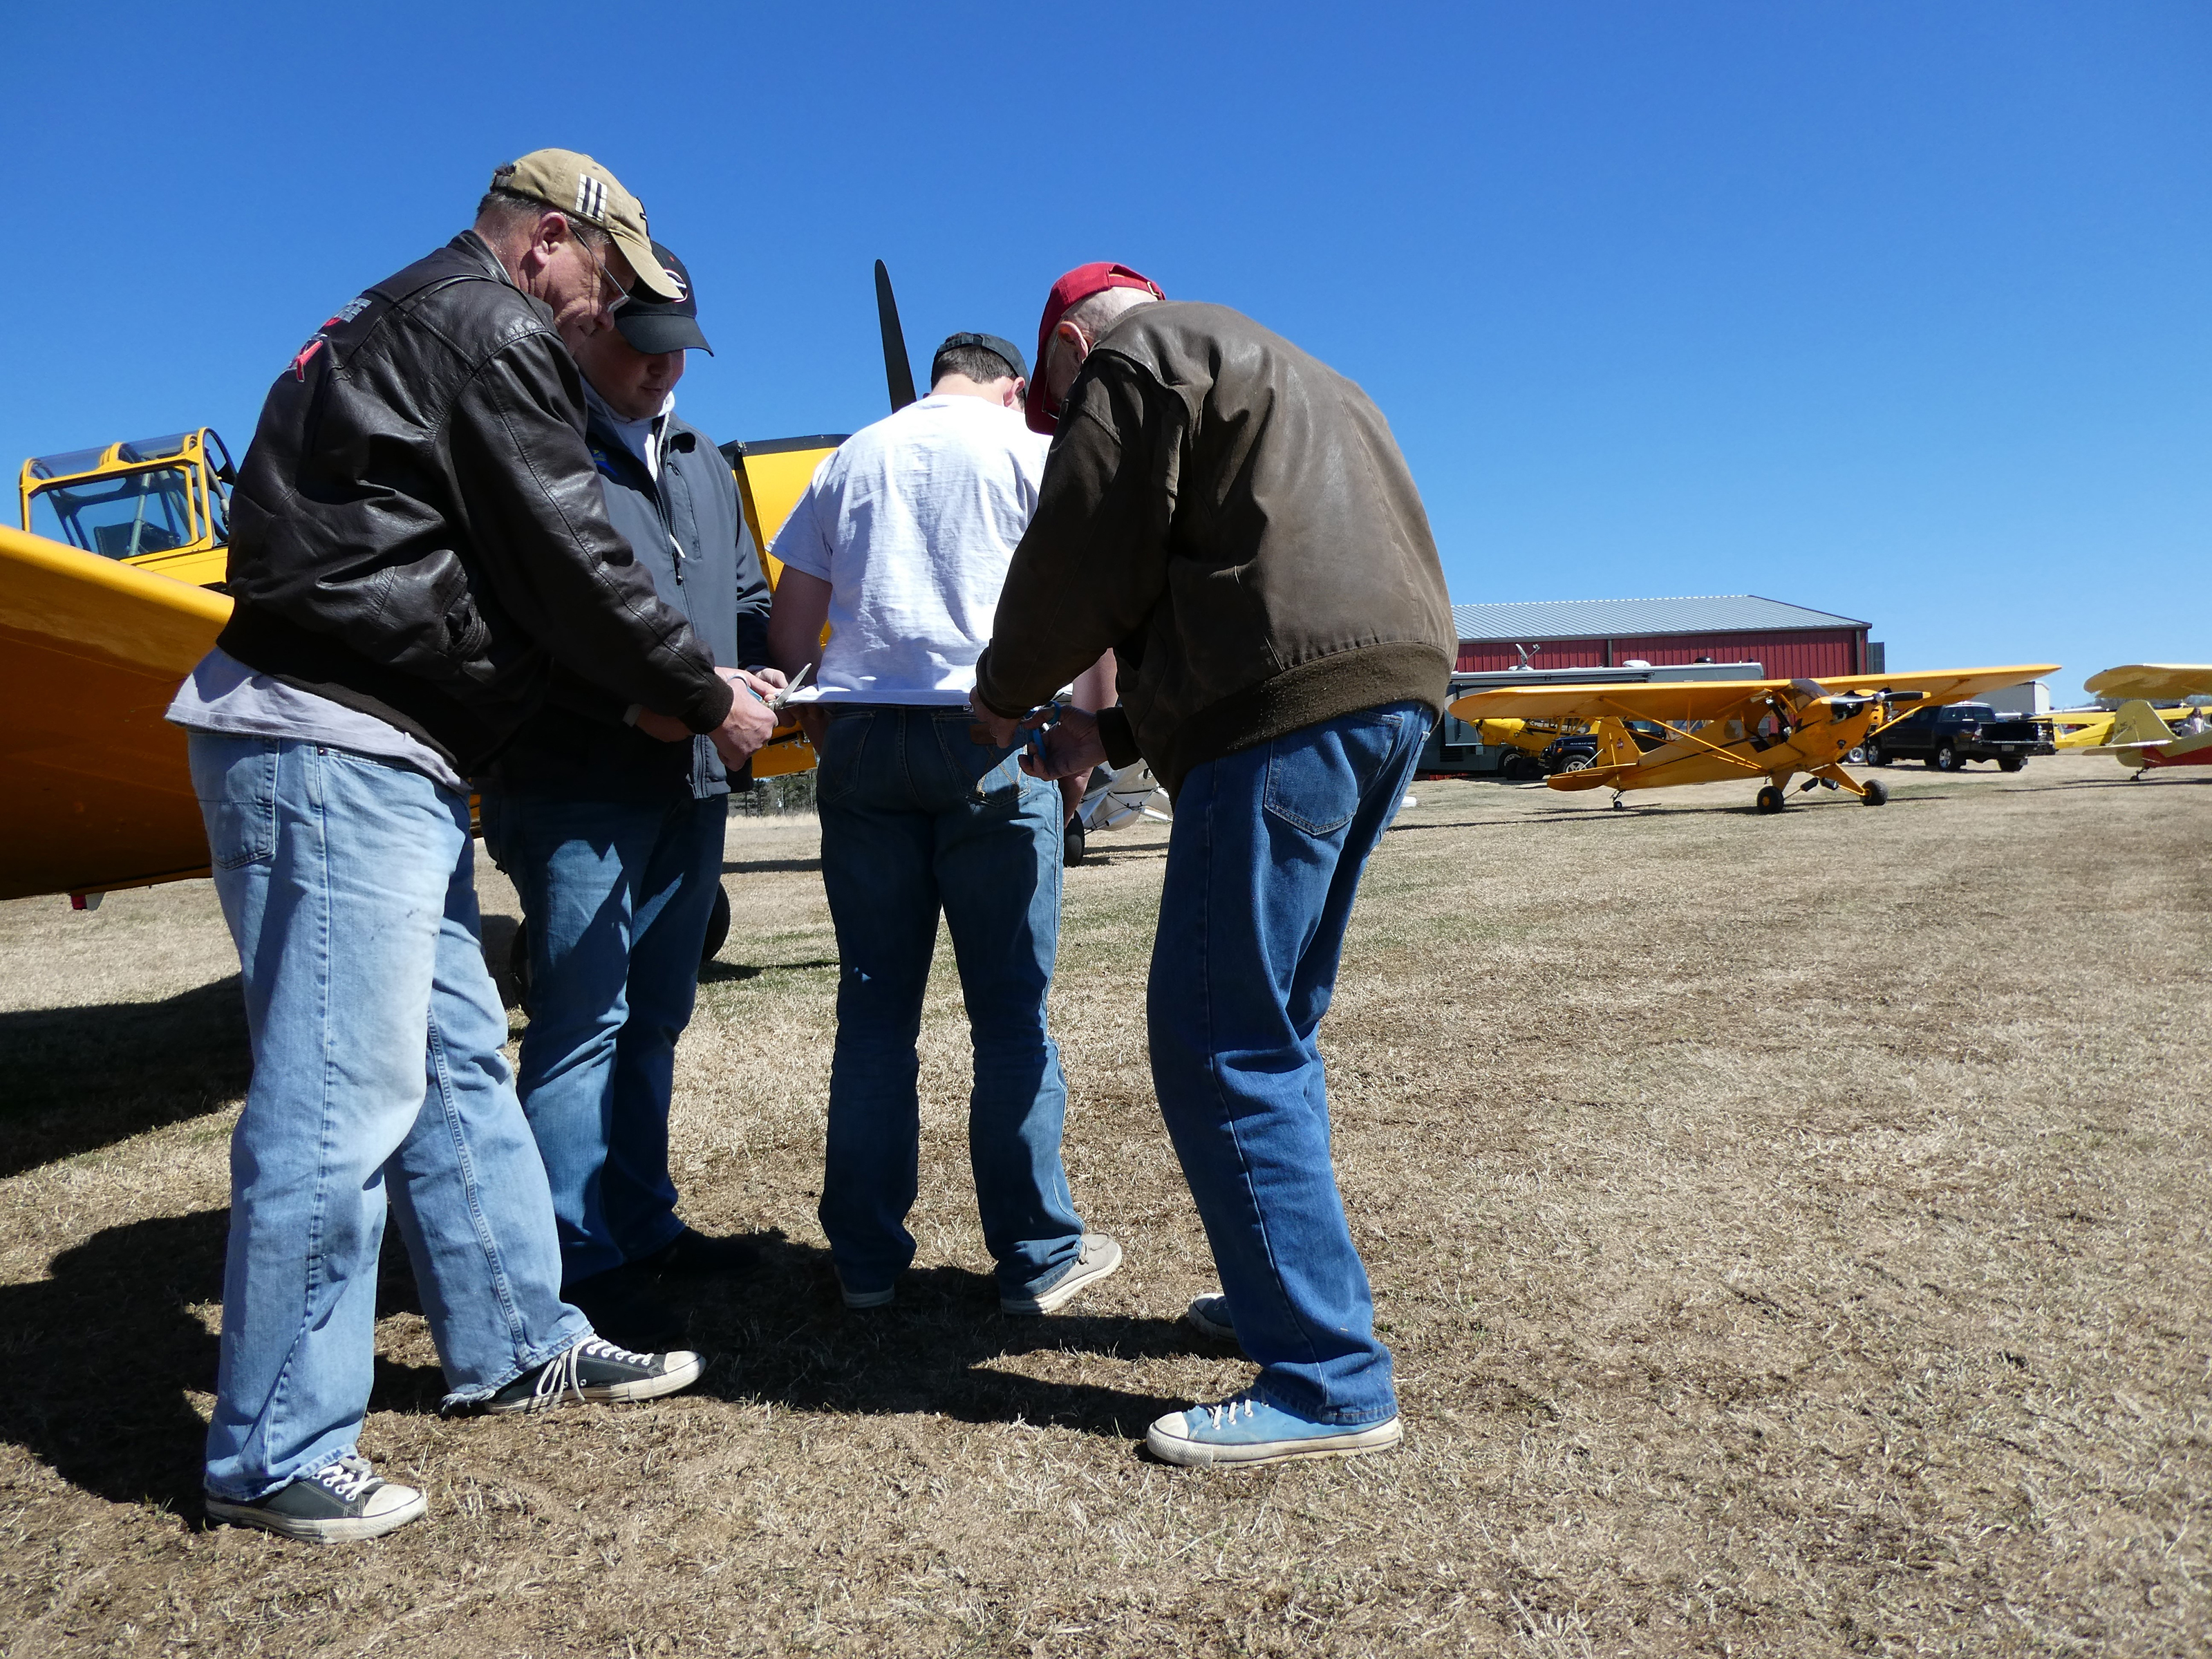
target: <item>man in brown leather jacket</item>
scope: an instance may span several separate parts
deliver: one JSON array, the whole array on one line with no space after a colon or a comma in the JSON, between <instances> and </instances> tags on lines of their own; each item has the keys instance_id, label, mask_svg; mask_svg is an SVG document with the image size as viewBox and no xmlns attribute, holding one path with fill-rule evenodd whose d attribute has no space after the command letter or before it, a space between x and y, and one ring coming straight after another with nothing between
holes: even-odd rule
<instances>
[{"instance_id":1,"label":"man in brown leather jacket","mask_svg":"<svg viewBox=\"0 0 2212 1659\"><path fill-rule=\"evenodd\" d=\"M240 957L254 1074L234 1139L220 1367L204 1475L209 1517L319 1543L375 1537L423 1514L422 1493L378 1476L357 1445L372 1379L378 1255L388 1205L406 1243L455 1409L526 1412L563 1400L639 1401L690 1385L702 1367L693 1352L634 1353L606 1343L561 1295L562 1264L547 1178L501 1054L507 1022L481 956L467 781L533 712L558 662L664 741L707 734L734 764L774 727L758 687L715 664L612 529L586 441L582 380L556 325L601 329L630 285L672 297L636 200L588 155L546 149L495 173L472 229L338 309L276 378L236 492L228 575L234 616L169 709L185 728L221 902Z\"/></svg>"},{"instance_id":2,"label":"man in brown leather jacket","mask_svg":"<svg viewBox=\"0 0 2212 1659\"><path fill-rule=\"evenodd\" d=\"M1048 732L1042 776L1146 759L1176 799L1147 1005L1155 1091L1215 1255L1224 1290L1191 1308L1200 1328L1238 1340L1262 1369L1251 1387L1230 1401L1163 1416L1147 1434L1155 1454L1182 1464L1251 1463L1381 1450L1400 1438L1389 1352L1374 1337L1372 1298L1334 1179L1324 1075L1314 1036L1329 1000L1360 870L1397 808L1428 730L1442 708L1456 644L1445 586L1420 499L1382 416L1357 385L1226 307L1165 301L1155 284L1123 266L1099 264L1069 272L1053 289L1041 327L1031 423L1056 432L1035 515L1015 555L976 681L976 713L1000 741L1081 668L1110 648L1119 662L1120 708L1066 713Z\"/></svg>"}]
</instances>

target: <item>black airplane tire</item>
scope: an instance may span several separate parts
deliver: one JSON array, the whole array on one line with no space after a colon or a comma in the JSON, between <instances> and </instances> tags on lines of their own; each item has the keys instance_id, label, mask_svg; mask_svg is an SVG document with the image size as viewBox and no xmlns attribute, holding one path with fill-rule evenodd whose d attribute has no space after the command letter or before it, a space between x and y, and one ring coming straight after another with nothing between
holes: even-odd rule
<instances>
[{"instance_id":1,"label":"black airplane tire","mask_svg":"<svg viewBox=\"0 0 2212 1659\"><path fill-rule=\"evenodd\" d=\"M702 965L716 958L727 939L732 924L732 910L727 891L718 884L700 958Z\"/></svg>"},{"instance_id":2,"label":"black airplane tire","mask_svg":"<svg viewBox=\"0 0 2212 1659\"><path fill-rule=\"evenodd\" d=\"M1863 804L1870 806L1879 806L1886 804L1889 799L1889 793L1885 784L1878 780L1868 780L1864 782L1862 798Z\"/></svg>"},{"instance_id":3,"label":"black airplane tire","mask_svg":"<svg viewBox=\"0 0 2212 1659\"><path fill-rule=\"evenodd\" d=\"M1999 757L1998 762L2001 770L2008 774L2017 773L2023 769L2027 763L2027 757L2019 756L2007 756Z\"/></svg>"},{"instance_id":4,"label":"black airplane tire","mask_svg":"<svg viewBox=\"0 0 2212 1659\"><path fill-rule=\"evenodd\" d=\"M1756 811L1764 814L1778 813L1783 811L1786 804L1786 797L1784 791L1778 786L1771 784L1759 790L1755 803Z\"/></svg>"},{"instance_id":5,"label":"black airplane tire","mask_svg":"<svg viewBox=\"0 0 2212 1659\"><path fill-rule=\"evenodd\" d=\"M1929 764L1936 769L1948 773L1961 770L1963 763L1954 746L1948 742L1936 747L1930 758Z\"/></svg>"},{"instance_id":6,"label":"black airplane tire","mask_svg":"<svg viewBox=\"0 0 2212 1659\"><path fill-rule=\"evenodd\" d=\"M1063 867L1074 867L1083 863L1086 850L1086 832L1079 820L1071 820L1066 825L1064 834Z\"/></svg>"}]
</instances>

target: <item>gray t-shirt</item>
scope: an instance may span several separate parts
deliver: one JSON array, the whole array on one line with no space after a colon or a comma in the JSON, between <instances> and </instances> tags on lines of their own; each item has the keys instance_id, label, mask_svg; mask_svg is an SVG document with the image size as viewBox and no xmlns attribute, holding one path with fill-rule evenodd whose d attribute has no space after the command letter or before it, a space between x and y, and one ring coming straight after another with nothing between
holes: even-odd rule
<instances>
[{"instance_id":1,"label":"gray t-shirt","mask_svg":"<svg viewBox=\"0 0 2212 1659\"><path fill-rule=\"evenodd\" d=\"M471 787L435 750L385 720L280 683L238 662L218 647L201 659L168 706L164 718L184 728L230 735L309 742L394 763L419 772L442 787L466 796Z\"/></svg>"}]
</instances>

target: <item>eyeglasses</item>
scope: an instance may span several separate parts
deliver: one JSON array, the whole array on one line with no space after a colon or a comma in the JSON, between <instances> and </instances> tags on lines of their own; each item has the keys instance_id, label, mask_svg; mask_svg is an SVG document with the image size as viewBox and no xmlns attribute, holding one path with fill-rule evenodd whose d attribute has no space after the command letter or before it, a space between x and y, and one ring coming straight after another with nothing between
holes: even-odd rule
<instances>
[{"instance_id":1,"label":"eyeglasses","mask_svg":"<svg viewBox=\"0 0 2212 1659\"><path fill-rule=\"evenodd\" d=\"M614 299L605 302L605 307L611 313L632 298L632 291L617 282L596 251L586 238L577 233L573 223L570 230L580 246L592 260L600 278L614 291Z\"/></svg>"}]
</instances>

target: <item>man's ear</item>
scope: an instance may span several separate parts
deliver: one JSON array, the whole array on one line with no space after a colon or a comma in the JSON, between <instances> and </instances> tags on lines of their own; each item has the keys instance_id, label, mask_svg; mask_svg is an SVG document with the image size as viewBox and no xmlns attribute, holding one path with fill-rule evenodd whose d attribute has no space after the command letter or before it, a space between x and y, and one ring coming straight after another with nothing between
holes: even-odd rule
<instances>
[{"instance_id":1,"label":"man's ear","mask_svg":"<svg viewBox=\"0 0 2212 1659\"><path fill-rule=\"evenodd\" d=\"M1028 382L1024 378L1015 377L1009 380L1001 398L1002 406L1018 412L1024 409Z\"/></svg>"}]
</instances>

